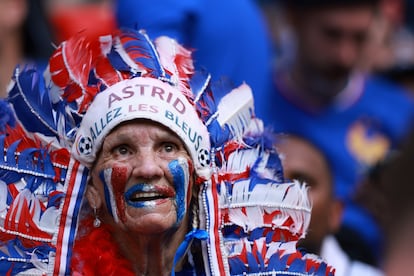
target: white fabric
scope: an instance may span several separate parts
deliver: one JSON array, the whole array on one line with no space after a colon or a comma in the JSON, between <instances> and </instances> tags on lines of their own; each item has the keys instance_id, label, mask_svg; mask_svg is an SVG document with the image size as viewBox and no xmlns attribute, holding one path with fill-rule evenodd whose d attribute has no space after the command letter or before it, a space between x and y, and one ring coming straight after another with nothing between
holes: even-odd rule
<instances>
[{"instance_id":1,"label":"white fabric","mask_svg":"<svg viewBox=\"0 0 414 276\"><path fill-rule=\"evenodd\" d=\"M332 236L329 236L324 239L321 250L320 255L329 265L333 266L336 270L335 276L382 276L385 274L383 272L376 268L367 264L357 261L352 261L348 256L342 249L336 239Z\"/></svg>"}]
</instances>

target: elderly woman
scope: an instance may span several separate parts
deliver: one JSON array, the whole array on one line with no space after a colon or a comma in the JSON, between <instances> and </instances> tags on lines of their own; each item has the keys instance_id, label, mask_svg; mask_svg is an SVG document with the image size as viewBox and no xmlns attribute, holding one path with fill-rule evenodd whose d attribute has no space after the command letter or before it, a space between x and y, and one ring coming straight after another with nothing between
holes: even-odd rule
<instances>
[{"instance_id":1,"label":"elderly woman","mask_svg":"<svg viewBox=\"0 0 414 276\"><path fill-rule=\"evenodd\" d=\"M236 88L224 81L213 85L205 72L194 73L190 52L168 38L159 38L153 43L142 31L120 30L114 34L90 42L80 35L62 43L51 58L43 80L34 68L27 66L16 68L8 99L12 108L3 118L18 117L14 125L12 119L0 126L0 143L5 147L0 156L0 228L2 245L0 249L0 272L9 274L58 275L262 275L333 275L333 270L314 256L309 256L296 250L296 242L305 235L309 221L310 207L305 187L296 182L285 182L280 161L260 120L254 117L252 93L246 83Z\"/></svg>"}]
</instances>

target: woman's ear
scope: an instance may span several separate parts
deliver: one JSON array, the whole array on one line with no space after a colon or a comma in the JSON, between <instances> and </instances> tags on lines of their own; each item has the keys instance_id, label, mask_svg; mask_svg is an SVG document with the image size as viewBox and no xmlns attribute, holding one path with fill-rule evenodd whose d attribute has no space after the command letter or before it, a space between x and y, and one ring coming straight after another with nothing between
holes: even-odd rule
<instances>
[{"instance_id":1,"label":"woman's ear","mask_svg":"<svg viewBox=\"0 0 414 276\"><path fill-rule=\"evenodd\" d=\"M88 201L91 208L96 209L100 209L100 208L102 204L102 198L101 198L99 193L95 186L91 185L88 185L86 192L86 197Z\"/></svg>"}]
</instances>

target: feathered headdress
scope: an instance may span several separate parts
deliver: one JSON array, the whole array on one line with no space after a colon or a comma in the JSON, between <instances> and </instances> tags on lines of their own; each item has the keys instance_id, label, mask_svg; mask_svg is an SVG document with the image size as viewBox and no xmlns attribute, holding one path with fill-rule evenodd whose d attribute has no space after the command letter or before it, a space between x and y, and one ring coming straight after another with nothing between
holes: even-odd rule
<instances>
[{"instance_id":1,"label":"feathered headdress","mask_svg":"<svg viewBox=\"0 0 414 276\"><path fill-rule=\"evenodd\" d=\"M203 241L206 273L214 275L253 274L280 271L315 273L326 269L318 260L309 260L296 251L295 242L305 234L308 223L310 208L305 189L297 183L284 183L280 162L264 132L259 119L254 118L253 97L250 89L246 84L236 87L224 80L213 84L205 71L195 72L192 64L191 53L169 38L161 37L153 43L143 31L125 29L91 42L80 34L60 45L51 58L47 70L41 75L32 65L18 66L15 71L8 99L12 111L1 113L0 138L4 150L0 158L0 236L2 243L0 250L0 272L5 274L40 275L69 275L73 243L76 237L79 216L90 168L105 136L119 123L137 118L144 118L156 121L172 129L183 141L194 162L199 184L203 186L200 198L200 227L209 237ZM180 247L177 256L184 252L193 237L206 238L194 229Z\"/></svg>"},{"instance_id":2,"label":"feathered headdress","mask_svg":"<svg viewBox=\"0 0 414 276\"><path fill-rule=\"evenodd\" d=\"M205 206L216 205L216 212L212 214L210 206L206 211L206 227L209 231L211 241L205 244L211 264L210 275L334 275L334 270L316 256L301 253L296 248L297 243L300 238L304 238L310 221L311 206L307 194L307 187L302 185L298 182L286 182L283 176L283 169L278 154L273 146L273 137L271 133L264 130L261 120L251 117L250 125L244 132L242 140L236 141L231 139L219 147L214 149L215 155L216 171L212 178L211 186L205 186L204 195Z\"/></svg>"}]
</instances>

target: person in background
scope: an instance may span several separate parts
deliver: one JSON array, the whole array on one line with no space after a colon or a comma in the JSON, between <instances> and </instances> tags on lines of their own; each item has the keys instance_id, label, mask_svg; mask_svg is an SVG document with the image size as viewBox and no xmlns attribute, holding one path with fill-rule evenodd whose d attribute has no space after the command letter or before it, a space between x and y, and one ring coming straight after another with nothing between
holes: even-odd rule
<instances>
[{"instance_id":1,"label":"person in background","mask_svg":"<svg viewBox=\"0 0 414 276\"><path fill-rule=\"evenodd\" d=\"M410 20L410 14L413 8L413 1L409 0L381 0L380 9L376 17L375 23L372 30L371 41L366 50L368 54L366 55L367 59L364 63L368 70L380 75L389 80L397 83L405 88L409 91L412 97L414 94L414 84L413 80L414 68L414 30Z\"/></svg>"},{"instance_id":2,"label":"person in background","mask_svg":"<svg viewBox=\"0 0 414 276\"><path fill-rule=\"evenodd\" d=\"M116 29L116 23L114 9L114 4L112 0L44 0L46 3L48 20L53 27L54 35L57 44L58 44L81 32L87 35L97 37L104 34L110 33Z\"/></svg>"},{"instance_id":3,"label":"person in background","mask_svg":"<svg viewBox=\"0 0 414 276\"><path fill-rule=\"evenodd\" d=\"M347 0L315 0L311 1L291 0L282 2L287 25L290 32L289 56L281 59L275 70L273 92L265 94L256 93L255 97L258 117L263 118L265 124L271 125L276 132L292 133L304 137L320 148L331 162L332 173L335 184L335 196L343 202L344 206L343 218L340 230L336 235L340 244L352 259L357 259L369 264L378 265L382 242L382 234L377 224L368 211L355 202L354 197L358 184L369 168L384 157L388 151L395 147L406 132L414 116L414 103L405 90L376 76L370 75L360 69L359 63L362 59L373 19L377 10L378 1L374 0L351 1Z\"/></svg>"},{"instance_id":4,"label":"person in background","mask_svg":"<svg viewBox=\"0 0 414 276\"><path fill-rule=\"evenodd\" d=\"M0 2L0 97L5 98L8 85L16 64L26 61L30 61L37 62L40 67L45 65L47 59L53 51L53 40L50 28L46 18L45 11L42 1L30 0L5 0Z\"/></svg>"},{"instance_id":5,"label":"person in background","mask_svg":"<svg viewBox=\"0 0 414 276\"><path fill-rule=\"evenodd\" d=\"M413 219L414 209L413 199L414 193L412 182L414 176L412 167L414 160L414 132L412 131L406 138L399 151L388 163L384 168L378 184L382 193L382 198L385 199L384 204L377 205L382 213L379 219L380 223L384 230L385 236L384 270L387 276L410 275L414 268L413 261L413 253L414 239L412 234L414 229ZM375 198L365 198L375 202Z\"/></svg>"},{"instance_id":6,"label":"person in background","mask_svg":"<svg viewBox=\"0 0 414 276\"><path fill-rule=\"evenodd\" d=\"M298 246L309 252L320 255L324 259L336 269L335 275L340 276L378 275L383 275L381 271L367 264L350 259L346 252L343 251L334 235L338 231L340 227L343 209L343 204L334 196L334 183L329 162L322 151L310 142L305 139L298 136L286 134L276 136L276 147L281 157L285 178L293 180L297 180L309 187L309 196L312 203L312 210L311 219L308 232L305 238L300 241Z\"/></svg>"},{"instance_id":7,"label":"person in background","mask_svg":"<svg viewBox=\"0 0 414 276\"><path fill-rule=\"evenodd\" d=\"M414 160L414 128L410 128L410 132L396 150L371 170L370 174L363 181L358 192L357 200L369 210L371 210L384 232L385 240L383 263L383 269L387 276L411 275L414 268L412 248L414 244L414 240L412 235L414 227L413 222L414 206L413 202L414 192L414 186L412 185L413 173L412 167Z\"/></svg>"},{"instance_id":8,"label":"person in background","mask_svg":"<svg viewBox=\"0 0 414 276\"><path fill-rule=\"evenodd\" d=\"M116 0L115 5L117 22L119 27L142 28L146 30L149 36L153 38L162 35L166 35L175 39L186 47L194 50L194 61L197 67L204 68L211 73L212 79L216 80L221 77L227 77L237 85L246 82L258 93L263 93L268 88L271 81L271 69L272 53L270 35L264 18L259 8L254 0L241 1L235 0L222 1L218 0L188 0L184 1L164 0L147 1L143 0Z\"/></svg>"}]
</instances>

